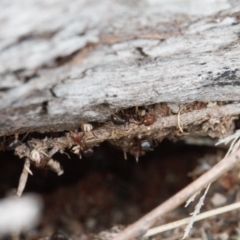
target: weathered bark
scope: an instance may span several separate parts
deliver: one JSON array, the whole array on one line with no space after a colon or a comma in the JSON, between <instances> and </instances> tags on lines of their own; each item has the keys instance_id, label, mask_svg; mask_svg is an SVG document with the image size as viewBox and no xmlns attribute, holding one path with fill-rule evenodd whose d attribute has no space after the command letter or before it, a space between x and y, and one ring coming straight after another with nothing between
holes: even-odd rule
<instances>
[{"instance_id":1,"label":"weathered bark","mask_svg":"<svg viewBox=\"0 0 240 240\"><path fill-rule=\"evenodd\" d=\"M240 111L233 107L238 107L240 84L239 56L240 8L234 7L226 2L222 7L227 9L222 12L204 16L193 14L185 7L183 13L173 12L170 4L163 5L149 1L58 1L54 2L34 0L30 2L24 0L14 2L0 1L0 136L27 132L31 130L42 131L60 131L78 128L80 120L99 122L109 120L111 112L117 109L140 105L145 105L157 103L169 103L177 105L186 104L196 101L209 102L218 101L230 102L234 101L235 105L228 105L232 112L224 113L221 117L240 115ZM162 6L169 6L169 12Z\"/></svg>"}]
</instances>

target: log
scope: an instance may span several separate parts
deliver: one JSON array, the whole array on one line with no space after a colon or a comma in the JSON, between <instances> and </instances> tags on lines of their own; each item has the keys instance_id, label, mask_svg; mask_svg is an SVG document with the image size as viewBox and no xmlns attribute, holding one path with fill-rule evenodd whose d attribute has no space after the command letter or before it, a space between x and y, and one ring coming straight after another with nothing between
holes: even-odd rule
<instances>
[{"instance_id":1,"label":"log","mask_svg":"<svg viewBox=\"0 0 240 240\"><path fill-rule=\"evenodd\" d=\"M172 105L179 110L184 106L198 102L212 103L216 102L218 107L225 106L232 110L227 113L221 112L219 119L229 117L228 125L224 131L214 135L220 137L227 134L233 129L232 124L234 117L239 115L240 85L239 51L240 9L227 1L213 5L201 10L198 3L183 2L181 12L177 1L163 4L157 1L80 1L54 1L23 0L19 1L0 1L0 135L4 136L31 131L46 132L71 130L79 127L79 121L92 122L104 122L109 121L111 113L120 109L136 106L144 106L152 104L166 104L170 110ZM155 123L161 128L159 122L164 121L164 116ZM104 129L109 130L108 122ZM205 105L204 111L210 110ZM174 112L176 120L178 112ZM207 120L212 119L209 114ZM174 127L178 127L177 120ZM201 122L206 121L206 117Z\"/></svg>"}]
</instances>

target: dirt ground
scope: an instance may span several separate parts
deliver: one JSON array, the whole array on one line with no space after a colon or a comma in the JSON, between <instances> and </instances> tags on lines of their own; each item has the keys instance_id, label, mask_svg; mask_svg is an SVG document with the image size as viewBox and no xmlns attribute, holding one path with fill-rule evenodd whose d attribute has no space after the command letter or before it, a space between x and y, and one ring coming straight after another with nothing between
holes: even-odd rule
<instances>
[{"instance_id":1,"label":"dirt ground","mask_svg":"<svg viewBox=\"0 0 240 240\"><path fill-rule=\"evenodd\" d=\"M226 150L212 146L206 146L188 145L181 141L175 143L165 140L156 147L154 151L149 152L140 158L137 164L133 156L128 155L128 159L124 160L123 152L105 143L94 149L94 156L81 159L69 152L70 158L65 154L56 154L55 158L60 162L64 170L64 174L59 177L54 172L33 168L33 175L28 180L25 192L34 192L39 194L44 202L43 216L38 227L30 231L25 232L20 235L19 239L53 240L58 239L109 239L126 226L132 223L180 190L198 176L222 159ZM239 210L236 210L195 223L188 239L220 240L227 239L239 239ZM230 172L223 176L212 185L206 198L201 212L213 209L217 207L239 201L240 197L239 184L239 170L237 166ZM9 152L0 152L0 195L2 199L13 189L17 187L19 177L22 171L23 161ZM181 207L170 213L161 219L158 224L163 224L186 217L194 210L195 202L187 208ZM152 239L182 239L184 226L152 237ZM11 235L4 239L13 239Z\"/></svg>"}]
</instances>

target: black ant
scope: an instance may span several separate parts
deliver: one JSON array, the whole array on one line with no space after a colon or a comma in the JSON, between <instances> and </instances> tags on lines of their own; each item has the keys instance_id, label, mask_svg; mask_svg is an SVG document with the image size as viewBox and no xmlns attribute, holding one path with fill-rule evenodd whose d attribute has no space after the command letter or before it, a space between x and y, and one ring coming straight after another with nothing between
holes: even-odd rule
<instances>
[{"instance_id":1,"label":"black ant","mask_svg":"<svg viewBox=\"0 0 240 240\"><path fill-rule=\"evenodd\" d=\"M127 120L122 117L115 114L112 114L111 117L111 121L116 125L122 125L126 124Z\"/></svg>"},{"instance_id":2,"label":"black ant","mask_svg":"<svg viewBox=\"0 0 240 240\"><path fill-rule=\"evenodd\" d=\"M111 121L116 125L125 125L126 123L130 124L128 123L132 122L132 113L130 113L130 110L132 109L123 109L121 110L116 113L111 115Z\"/></svg>"},{"instance_id":3,"label":"black ant","mask_svg":"<svg viewBox=\"0 0 240 240\"><path fill-rule=\"evenodd\" d=\"M138 161L140 156L142 156L148 151L152 151L153 149L153 147L152 142L146 139L140 140L142 139L135 138L130 141L128 151L129 153L135 156L136 160L137 163Z\"/></svg>"},{"instance_id":4,"label":"black ant","mask_svg":"<svg viewBox=\"0 0 240 240\"><path fill-rule=\"evenodd\" d=\"M30 132L30 131L25 134L25 136L21 139L23 140L19 140L19 134L17 133L14 134L14 137L11 137L6 140L4 139L5 140L1 143L0 144L0 152L1 150L6 151L4 150L9 151L13 150L20 145L21 145Z\"/></svg>"},{"instance_id":5,"label":"black ant","mask_svg":"<svg viewBox=\"0 0 240 240\"><path fill-rule=\"evenodd\" d=\"M144 110L139 110L137 106L135 109L133 108L122 110L119 113L111 115L111 121L116 125L124 125L127 123L133 123L137 125L142 125L149 126L153 124L156 120L157 118L155 114L149 113Z\"/></svg>"},{"instance_id":6,"label":"black ant","mask_svg":"<svg viewBox=\"0 0 240 240\"><path fill-rule=\"evenodd\" d=\"M4 150L8 151L13 150L23 142L19 140L19 135L17 133L13 136L15 137L11 137L6 140L3 141L0 146L0 150L1 150L5 151Z\"/></svg>"}]
</instances>

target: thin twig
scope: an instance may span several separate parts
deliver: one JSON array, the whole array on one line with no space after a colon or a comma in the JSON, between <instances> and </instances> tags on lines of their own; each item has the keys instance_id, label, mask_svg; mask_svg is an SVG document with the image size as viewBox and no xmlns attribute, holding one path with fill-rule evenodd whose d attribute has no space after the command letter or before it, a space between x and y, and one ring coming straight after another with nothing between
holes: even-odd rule
<instances>
[{"instance_id":1,"label":"thin twig","mask_svg":"<svg viewBox=\"0 0 240 240\"><path fill-rule=\"evenodd\" d=\"M204 193L199 200L196 206L195 207L193 214L192 212L191 215L190 220L184 231L184 235L182 239L184 239L189 235L191 228L192 230L193 223L194 223L196 218L200 211L202 206L204 205L204 200L211 184L212 183L209 183Z\"/></svg>"},{"instance_id":2,"label":"thin twig","mask_svg":"<svg viewBox=\"0 0 240 240\"><path fill-rule=\"evenodd\" d=\"M184 108L179 109L177 118L178 122L177 120L178 126L178 127L181 133L183 133L183 129L181 125L181 122L180 117L181 111L186 107L182 107Z\"/></svg>"},{"instance_id":3,"label":"thin twig","mask_svg":"<svg viewBox=\"0 0 240 240\"><path fill-rule=\"evenodd\" d=\"M185 207L187 207L190 203L194 201L196 196L201 193L200 192L199 190L198 192L197 192L186 201Z\"/></svg>"},{"instance_id":4,"label":"thin twig","mask_svg":"<svg viewBox=\"0 0 240 240\"><path fill-rule=\"evenodd\" d=\"M24 189L27 181L29 171L31 174L30 165L30 159L28 158L26 158L25 161L21 176L20 175L19 183L17 191L17 195L20 196L21 196Z\"/></svg>"},{"instance_id":5,"label":"thin twig","mask_svg":"<svg viewBox=\"0 0 240 240\"><path fill-rule=\"evenodd\" d=\"M234 165L240 158L240 149L239 149L217 164L208 171L186 187L169 199L147 214L136 222L129 226L124 230L118 234L115 240L126 240L134 238L143 236L149 228L155 224L163 215L169 212L177 207L183 203L195 193L203 188L207 185L215 180L219 177L224 173L231 169Z\"/></svg>"},{"instance_id":6,"label":"thin twig","mask_svg":"<svg viewBox=\"0 0 240 240\"><path fill-rule=\"evenodd\" d=\"M173 229L179 227L188 223L191 218L192 217L188 217L183 219L169 223L161 226L150 229L147 232L143 237L147 237L155 235L165 231ZM240 208L240 202L239 202L232 204L222 207L212 210L202 213L196 216L195 221L195 222L217 215L230 211Z\"/></svg>"},{"instance_id":7,"label":"thin twig","mask_svg":"<svg viewBox=\"0 0 240 240\"><path fill-rule=\"evenodd\" d=\"M185 239L189 234L194 222L195 222L196 217L199 213L201 208L204 204L204 200L208 191L209 188L211 184L211 182L207 187L203 195L199 200L199 201L195 207L195 209L193 213L191 213L192 216L187 226L184 231L185 231L184 235L182 239ZM233 152L235 152L239 147L240 143L239 136L240 132L239 130L237 131L231 135L219 141L216 145L221 144L219 143L223 143L228 144L231 140L232 142L227 153L224 158L225 158L230 154ZM187 203L188 205L189 201L189 199ZM194 200L194 197L193 198Z\"/></svg>"},{"instance_id":8,"label":"thin twig","mask_svg":"<svg viewBox=\"0 0 240 240\"><path fill-rule=\"evenodd\" d=\"M229 136L223 139L219 140L216 144L216 145L225 144L225 145L229 143L231 141L233 142L231 143L227 153L226 153L225 157L227 157L230 153L234 152L239 148L240 142L239 137L240 139L240 130L238 130L233 134L232 134Z\"/></svg>"}]
</instances>

